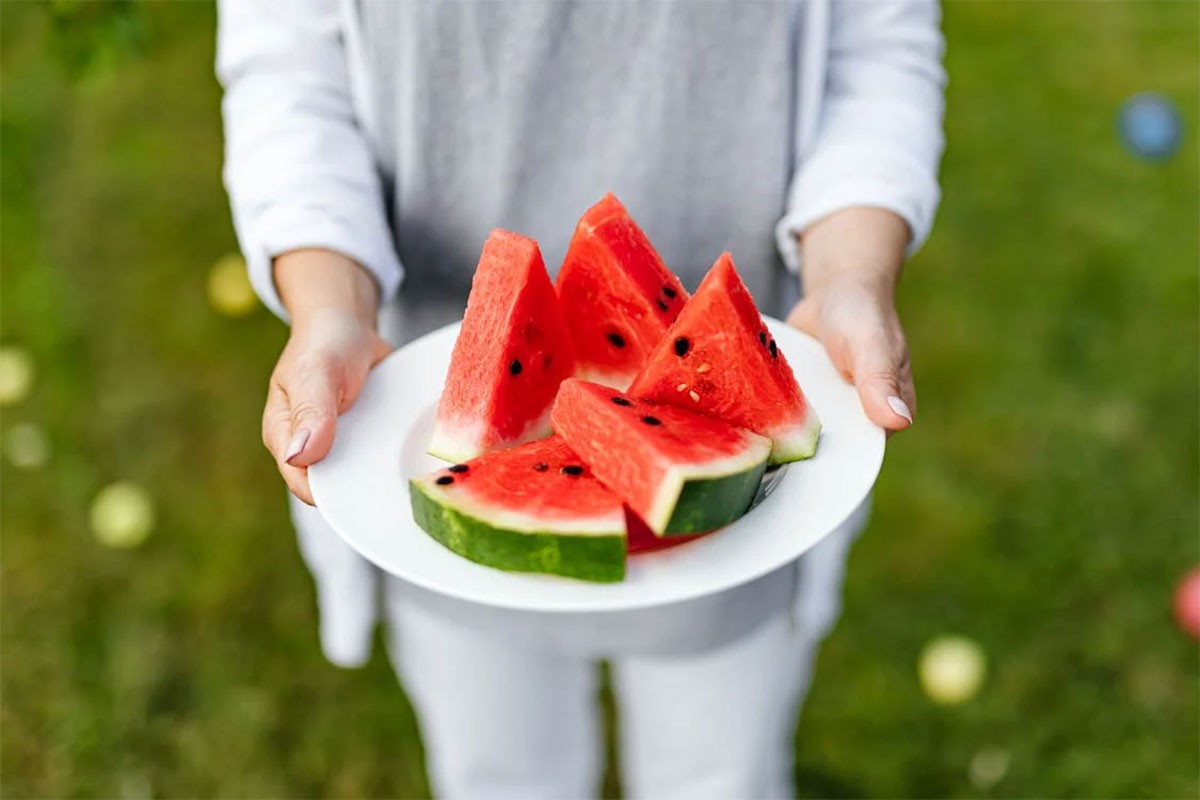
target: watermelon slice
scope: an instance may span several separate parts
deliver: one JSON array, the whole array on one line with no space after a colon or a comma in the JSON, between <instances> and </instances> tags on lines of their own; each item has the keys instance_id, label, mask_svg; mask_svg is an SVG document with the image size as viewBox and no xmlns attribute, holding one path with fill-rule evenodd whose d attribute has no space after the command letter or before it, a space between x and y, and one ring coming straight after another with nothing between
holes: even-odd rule
<instances>
[{"instance_id":1,"label":"watermelon slice","mask_svg":"<svg viewBox=\"0 0 1200 800\"><path fill-rule=\"evenodd\" d=\"M748 290L738 276L730 254L722 253L667 334L663 337L629 390L631 395L689 408L764 435L773 441L770 464L782 464L813 456L821 429L820 421L804 396L787 361L763 321Z\"/></svg>"},{"instance_id":2,"label":"watermelon slice","mask_svg":"<svg viewBox=\"0 0 1200 800\"><path fill-rule=\"evenodd\" d=\"M449 461L464 461L493 449L510 447L549 435L548 413L561 380L574 373L575 359L570 337L536 241L498 228L491 233L485 244L473 281L462 327L453 351L444 390L440 399L429 453Z\"/></svg>"},{"instance_id":3,"label":"watermelon slice","mask_svg":"<svg viewBox=\"0 0 1200 800\"><path fill-rule=\"evenodd\" d=\"M496 451L409 482L414 518L420 527L451 551L477 563L508 571L543 573L599 582L616 582L624 578L626 553L623 502L594 476L588 467L557 435L511 449Z\"/></svg>"},{"instance_id":4,"label":"watermelon slice","mask_svg":"<svg viewBox=\"0 0 1200 800\"><path fill-rule=\"evenodd\" d=\"M602 385L569 378L562 385L551 414L552 427L595 473L658 535L710 531L737 519L748 509L759 487L771 448L769 439L692 411L637 399Z\"/></svg>"},{"instance_id":5,"label":"watermelon slice","mask_svg":"<svg viewBox=\"0 0 1200 800\"><path fill-rule=\"evenodd\" d=\"M688 296L678 278L667 268L643 231L636 224L619 200L610 193L589 209L578 222L555 285L578 355L578 376L624 390L640 370L650 352L682 308Z\"/></svg>"}]
</instances>

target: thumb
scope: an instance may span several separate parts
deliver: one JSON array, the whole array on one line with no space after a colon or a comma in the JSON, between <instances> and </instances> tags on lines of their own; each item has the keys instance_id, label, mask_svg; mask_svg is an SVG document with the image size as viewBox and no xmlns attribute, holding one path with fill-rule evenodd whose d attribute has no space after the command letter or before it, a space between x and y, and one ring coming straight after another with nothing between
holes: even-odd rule
<instances>
[{"instance_id":1,"label":"thumb","mask_svg":"<svg viewBox=\"0 0 1200 800\"><path fill-rule=\"evenodd\" d=\"M906 391L909 381L902 388L902 379L906 369L907 357L903 354L898 357L893 356L893 349L883 337L873 337L858 347L852 356L854 381L866 414L871 421L890 431L904 430L913 423L912 397L906 398L912 392Z\"/></svg>"},{"instance_id":2,"label":"thumb","mask_svg":"<svg viewBox=\"0 0 1200 800\"><path fill-rule=\"evenodd\" d=\"M791 310L786 320L789 325L817 338L819 334L816 318L816 307L814 301L810 298L802 298Z\"/></svg>"},{"instance_id":3,"label":"thumb","mask_svg":"<svg viewBox=\"0 0 1200 800\"><path fill-rule=\"evenodd\" d=\"M339 393L333 369L328 364L321 367L308 370L298 376L287 389L290 418L290 438L282 460L292 466L305 467L323 459L331 448L335 435Z\"/></svg>"}]
</instances>

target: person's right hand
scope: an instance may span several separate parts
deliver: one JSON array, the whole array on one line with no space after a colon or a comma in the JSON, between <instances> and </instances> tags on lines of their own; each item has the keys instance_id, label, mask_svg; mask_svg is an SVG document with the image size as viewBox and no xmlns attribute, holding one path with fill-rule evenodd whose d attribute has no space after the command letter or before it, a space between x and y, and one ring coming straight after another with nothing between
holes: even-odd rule
<instances>
[{"instance_id":1,"label":"person's right hand","mask_svg":"<svg viewBox=\"0 0 1200 800\"><path fill-rule=\"evenodd\" d=\"M338 415L350 407L359 394L370 368L393 348L376 333L376 290L372 278L354 262L331 251L303 250L278 256L275 267L276 284L293 323L290 337L271 376L262 425L263 439L290 490L305 503L314 504L308 482L307 467L325 457L333 443Z\"/></svg>"}]
</instances>

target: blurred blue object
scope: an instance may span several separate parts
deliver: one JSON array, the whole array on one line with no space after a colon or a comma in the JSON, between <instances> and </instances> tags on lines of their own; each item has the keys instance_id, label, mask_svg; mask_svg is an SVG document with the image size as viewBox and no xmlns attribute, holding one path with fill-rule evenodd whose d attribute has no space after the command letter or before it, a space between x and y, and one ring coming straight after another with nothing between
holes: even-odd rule
<instances>
[{"instance_id":1,"label":"blurred blue object","mask_svg":"<svg viewBox=\"0 0 1200 800\"><path fill-rule=\"evenodd\" d=\"M1180 115L1174 103L1164 96L1154 93L1139 93L1126 100L1121 106L1118 117L1118 132L1126 148L1138 157L1152 161L1161 161L1170 158L1178 149L1182 136L1182 123Z\"/></svg>"}]
</instances>

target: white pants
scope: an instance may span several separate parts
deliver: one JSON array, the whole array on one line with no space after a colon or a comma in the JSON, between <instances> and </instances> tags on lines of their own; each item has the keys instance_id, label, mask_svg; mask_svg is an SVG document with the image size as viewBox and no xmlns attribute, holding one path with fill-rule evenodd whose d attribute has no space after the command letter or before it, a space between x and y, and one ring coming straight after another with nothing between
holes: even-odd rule
<instances>
[{"instance_id":1,"label":"white pants","mask_svg":"<svg viewBox=\"0 0 1200 800\"><path fill-rule=\"evenodd\" d=\"M598 794L602 750L596 705L598 656L610 659L620 722L619 737L623 785L627 797L742 800L792 796L793 724L811 676L818 645L838 617L845 558L867 515L866 505L844 526L794 564L736 593L663 611L622 615L600 622L518 614L450 603L380 573L350 550L328 527L318 511L296 502L292 506L303 554L315 576L321 610L321 642L330 661L347 667L367 659L382 583L392 662L419 716L434 793L444 798L586 798ZM731 607L746 609L719 621L725 636L695 635L681 640L668 634ZM647 646L648 639L668 642L662 647ZM642 635L621 636L634 628Z\"/></svg>"}]
</instances>

